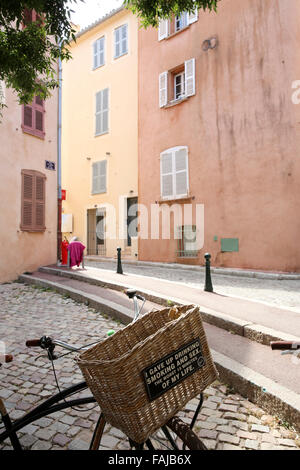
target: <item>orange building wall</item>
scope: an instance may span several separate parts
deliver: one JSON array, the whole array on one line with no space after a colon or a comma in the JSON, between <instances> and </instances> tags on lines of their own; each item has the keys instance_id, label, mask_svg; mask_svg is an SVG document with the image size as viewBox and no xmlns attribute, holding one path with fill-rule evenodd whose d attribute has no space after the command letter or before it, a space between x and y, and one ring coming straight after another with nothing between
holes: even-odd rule
<instances>
[{"instance_id":1,"label":"orange building wall","mask_svg":"<svg viewBox=\"0 0 300 470\"><path fill-rule=\"evenodd\" d=\"M300 78L300 6L298 0L242 0L221 0L218 14L200 12L198 21L172 37L158 42L158 31L152 28L139 31L139 201L148 207L160 198L160 153L166 149L180 145L189 147L189 165L190 193L196 203L205 205L205 243L195 264L204 263L204 252L212 252L212 265L245 268L286 271L300 271L300 221L299 214L300 140L299 136L300 106L292 103L292 82ZM196 95L171 108L160 109L158 98L158 78L160 73L173 68L192 57L196 57ZM176 254L177 241L159 240L139 240L139 260L173 262L179 261ZM239 238L240 246L239 253L221 253L220 238ZM214 36L218 38L219 46L206 52L202 50L203 41Z\"/></svg>"}]
</instances>

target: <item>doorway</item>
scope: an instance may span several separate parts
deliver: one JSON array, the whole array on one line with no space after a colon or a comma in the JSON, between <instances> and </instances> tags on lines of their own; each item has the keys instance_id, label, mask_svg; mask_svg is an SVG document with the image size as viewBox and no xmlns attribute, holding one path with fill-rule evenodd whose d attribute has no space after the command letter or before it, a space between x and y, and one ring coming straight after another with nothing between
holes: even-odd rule
<instances>
[{"instance_id":1,"label":"doorway","mask_svg":"<svg viewBox=\"0 0 300 470\"><path fill-rule=\"evenodd\" d=\"M127 201L127 243L128 247L132 247L132 237L137 237L138 235L138 199L139 198L136 197L132 198L128 198Z\"/></svg>"},{"instance_id":2,"label":"doorway","mask_svg":"<svg viewBox=\"0 0 300 470\"><path fill-rule=\"evenodd\" d=\"M106 256L106 251L105 228L105 220L106 214L105 209L91 209L87 211L87 249L88 255Z\"/></svg>"}]
</instances>

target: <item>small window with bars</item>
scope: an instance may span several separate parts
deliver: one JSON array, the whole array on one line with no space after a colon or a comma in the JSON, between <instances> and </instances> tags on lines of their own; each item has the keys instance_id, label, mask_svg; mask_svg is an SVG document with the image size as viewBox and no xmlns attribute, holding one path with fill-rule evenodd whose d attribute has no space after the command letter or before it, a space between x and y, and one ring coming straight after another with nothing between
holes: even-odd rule
<instances>
[{"instance_id":1,"label":"small window with bars","mask_svg":"<svg viewBox=\"0 0 300 470\"><path fill-rule=\"evenodd\" d=\"M36 96L31 104L22 106L22 126L23 132L44 139L45 135L45 105L43 100L38 96Z\"/></svg>"},{"instance_id":2,"label":"small window with bars","mask_svg":"<svg viewBox=\"0 0 300 470\"><path fill-rule=\"evenodd\" d=\"M115 45L114 52L114 57L115 59L119 57L128 53L128 26L129 25L125 24L114 30L114 41Z\"/></svg>"},{"instance_id":3,"label":"small window with bars","mask_svg":"<svg viewBox=\"0 0 300 470\"><path fill-rule=\"evenodd\" d=\"M198 256L197 241L197 230L195 225L189 226L184 226L178 227L178 245L177 256L180 258L194 258Z\"/></svg>"},{"instance_id":4,"label":"small window with bars","mask_svg":"<svg viewBox=\"0 0 300 470\"><path fill-rule=\"evenodd\" d=\"M22 170L21 210L21 222L20 227L22 231L37 232L45 231L45 194L46 186L45 188L46 176L43 174L33 170Z\"/></svg>"}]
</instances>

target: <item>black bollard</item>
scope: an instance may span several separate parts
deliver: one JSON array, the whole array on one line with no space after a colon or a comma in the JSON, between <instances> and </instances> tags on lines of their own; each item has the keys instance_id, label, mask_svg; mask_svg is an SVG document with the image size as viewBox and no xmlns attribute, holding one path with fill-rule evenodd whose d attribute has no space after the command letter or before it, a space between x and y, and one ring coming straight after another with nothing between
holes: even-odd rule
<instances>
[{"instance_id":1,"label":"black bollard","mask_svg":"<svg viewBox=\"0 0 300 470\"><path fill-rule=\"evenodd\" d=\"M207 253L204 256L206 260L206 269L205 286L204 291L213 293L213 289L211 277L211 254Z\"/></svg>"},{"instance_id":2,"label":"black bollard","mask_svg":"<svg viewBox=\"0 0 300 470\"><path fill-rule=\"evenodd\" d=\"M117 248L117 273L119 274L123 274L123 272L121 260L121 248L119 248L121 247Z\"/></svg>"}]
</instances>

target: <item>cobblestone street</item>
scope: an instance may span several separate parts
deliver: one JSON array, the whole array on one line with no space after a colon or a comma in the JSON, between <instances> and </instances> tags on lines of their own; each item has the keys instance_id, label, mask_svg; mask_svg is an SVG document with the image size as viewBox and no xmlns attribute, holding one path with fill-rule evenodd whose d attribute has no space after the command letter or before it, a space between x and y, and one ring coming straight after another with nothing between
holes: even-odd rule
<instances>
[{"instance_id":1,"label":"cobblestone street","mask_svg":"<svg viewBox=\"0 0 300 470\"><path fill-rule=\"evenodd\" d=\"M41 350L26 349L25 340L48 335L79 346L104 338L109 329L117 330L123 326L88 307L77 303L66 297L45 289L26 286L18 283L0 285L0 340L6 343L7 353L14 354L14 362L3 367L0 371L0 395L4 400L14 420L57 391L51 365ZM205 391L205 401L195 429L209 449L226 450L300 450L300 439L296 432L273 416L269 415L223 384L217 382ZM25 448L35 450L88 449L94 426L99 416L99 408L88 404L83 412L72 410L67 413L59 412L32 424L20 432L21 442ZM82 376L73 359L75 355L68 355L55 363L59 383L62 389L73 383L83 381ZM129 449L124 435L118 430L107 425L102 443L104 449ZM300 294L289 288L281 288L285 305L300 302ZM198 400L192 400L180 414L185 421L190 422ZM235 279L225 279L229 283L241 282L251 284L253 280ZM9 449L10 445L7 440L0 448ZM174 269L174 277L180 274ZM279 284L284 287L281 280Z\"/></svg>"},{"instance_id":2,"label":"cobblestone street","mask_svg":"<svg viewBox=\"0 0 300 470\"><path fill-rule=\"evenodd\" d=\"M215 274L213 272L212 277L213 285L216 292L220 294L240 297L253 300L270 303L279 307L287 307L300 312L300 280L277 280L250 278L238 276ZM199 288L203 288L205 281L205 275L204 271L199 271L183 269L178 266L176 268L155 266L156 265L136 265L124 262L123 265L124 272L163 279L170 281L183 283L189 285ZM97 262L86 260L85 265L102 269L116 270L116 262Z\"/></svg>"}]
</instances>

